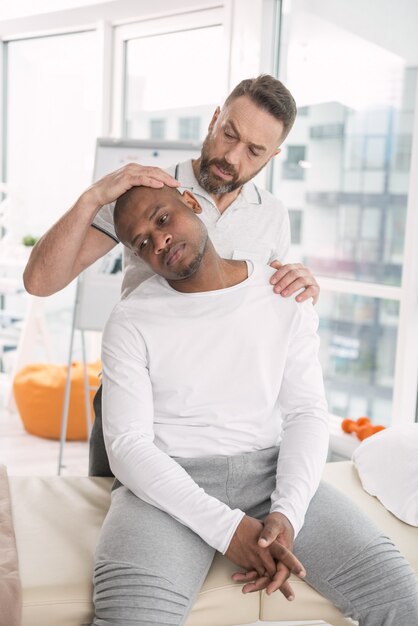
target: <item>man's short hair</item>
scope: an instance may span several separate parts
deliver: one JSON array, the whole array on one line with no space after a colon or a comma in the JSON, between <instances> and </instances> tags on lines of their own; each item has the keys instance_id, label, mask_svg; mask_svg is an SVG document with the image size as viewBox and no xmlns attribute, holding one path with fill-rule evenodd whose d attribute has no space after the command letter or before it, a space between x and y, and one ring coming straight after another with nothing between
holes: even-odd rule
<instances>
[{"instance_id":1,"label":"man's short hair","mask_svg":"<svg viewBox=\"0 0 418 626\"><path fill-rule=\"evenodd\" d=\"M268 74L262 74L255 78L245 79L238 84L229 95L226 100L224 106L229 104L235 99L242 96L247 96L259 107L264 110L283 123L284 128L281 141L285 139L292 127L296 117L297 109L295 101L291 93L279 80Z\"/></svg>"}]
</instances>

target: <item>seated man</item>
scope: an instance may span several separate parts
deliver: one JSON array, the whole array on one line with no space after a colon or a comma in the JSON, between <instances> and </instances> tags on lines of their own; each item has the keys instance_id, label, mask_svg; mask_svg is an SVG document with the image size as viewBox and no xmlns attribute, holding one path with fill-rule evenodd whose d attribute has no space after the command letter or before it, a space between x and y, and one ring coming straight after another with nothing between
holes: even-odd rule
<instances>
[{"instance_id":1,"label":"seated man","mask_svg":"<svg viewBox=\"0 0 418 626\"><path fill-rule=\"evenodd\" d=\"M396 548L342 495L325 484L318 487L328 448L327 411L318 356L317 318L311 303L277 298L267 281L274 269L250 262L219 258L201 221L195 214L201 209L192 194L165 187L159 190L137 186L119 198L114 212L117 237L157 274L143 283L114 309L103 336L103 428L110 464L117 480L97 548L94 578L95 626L184 624L217 549L245 571L234 575L234 580L245 582L244 593L266 588L268 594L278 589L290 600L294 594L287 580L291 568L362 626L415 626L418 622L418 596L415 574Z\"/></svg>"}]
</instances>

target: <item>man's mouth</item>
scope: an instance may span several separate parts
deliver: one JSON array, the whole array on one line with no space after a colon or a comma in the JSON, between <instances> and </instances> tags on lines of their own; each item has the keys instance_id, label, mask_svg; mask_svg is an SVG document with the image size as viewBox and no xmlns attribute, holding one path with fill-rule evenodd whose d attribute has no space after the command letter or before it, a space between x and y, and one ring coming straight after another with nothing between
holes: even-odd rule
<instances>
[{"instance_id":1,"label":"man's mouth","mask_svg":"<svg viewBox=\"0 0 418 626\"><path fill-rule=\"evenodd\" d=\"M229 171L224 169L219 165L217 163L213 163L214 170L216 175L224 180L230 180L235 176Z\"/></svg>"},{"instance_id":2,"label":"man's mouth","mask_svg":"<svg viewBox=\"0 0 418 626\"><path fill-rule=\"evenodd\" d=\"M170 248L165 260L165 265L170 266L177 262L180 259L183 254L185 247L185 243L179 243L181 244L176 244Z\"/></svg>"}]
</instances>

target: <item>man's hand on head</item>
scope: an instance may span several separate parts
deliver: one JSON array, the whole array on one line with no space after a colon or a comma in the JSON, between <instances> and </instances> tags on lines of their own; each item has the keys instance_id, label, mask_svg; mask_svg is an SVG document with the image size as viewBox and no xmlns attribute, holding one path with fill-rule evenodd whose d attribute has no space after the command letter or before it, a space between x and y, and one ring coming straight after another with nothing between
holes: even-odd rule
<instances>
[{"instance_id":1,"label":"man's hand on head","mask_svg":"<svg viewBox=\"0 0 418 626\"><path fill-rule=\"evenodd\" d=\"M303 288L304 289L296 298L297 302L302 302L312 297L314 305L318 301L320 288L315 278L309 269L305 266L301 264L282 264L278 261L274 261L269 265L277 270L272 276L270 280L271 284L274 285L274 292L285 297L291 296L296 292Z\"/></svg>"},{"instance_id":2,"label":"man's hand on head","mask_svg":"<svg viewBox=\"0 0 418 626\"><path fill-rule=\"evenodd\" d=\"M110 173L94 183L83 193L82 198L86 201L93 204L99 208L114 201L131 188L137 186L142 186L156 188L161 188L165 185L172 187L179 187L179 182L163 170L157 167L145 166L135 163L131 163L126 165L114 172Z\"/></svg>"},{"instance_id":3,"label":"man's hand on head","mask_svg":"<svg viewBox=\"0 0 418 626\"><path fill-rule=\"evenodd\" d=\"M264 524L246 515L237 528L226 554L231 561L244 568L246 572L237 572L231 577L234 581L244 583L243 593L258 591L266 588L268 595L279 589L287 599L292 600L294 596L293 590L287 581L291 571L303 578L306 574L303 566L291 552L293 545L293 529L287 518L279 513L272 513L266 519Z\"/></svg>"}]
</instances>

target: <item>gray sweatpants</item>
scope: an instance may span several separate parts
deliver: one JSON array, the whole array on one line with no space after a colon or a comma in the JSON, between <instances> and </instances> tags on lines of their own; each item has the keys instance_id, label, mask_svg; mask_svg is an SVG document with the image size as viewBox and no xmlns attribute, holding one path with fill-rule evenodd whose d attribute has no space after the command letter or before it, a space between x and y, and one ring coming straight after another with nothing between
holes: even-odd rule
<instances>
[{"instance_id":1,"label":"gray sweatpants","mask_svg":"<svg viewBox=\"0 0 418 626\"><path fill-rule=\"evenodd\" d=\"M111 506L103 526L97 547L94 576L95 626L158 626L183 625L211 565L215 552L199 536L164 512L142 501L118 483L112 494ZM354 505L337 490L324 483L319 488L309 507L304 525L296 540L294 551L306 568L308 583L326 597L346 615L358 620L361 626L418 626L418 592L415 574L398 550ZM238 507L251 516L261 519L269 512L270 496L274 488L278 448L229 457L216 456L196 459L176 459L205 491L234 508Z\"/></svg>"}]
</instances>

